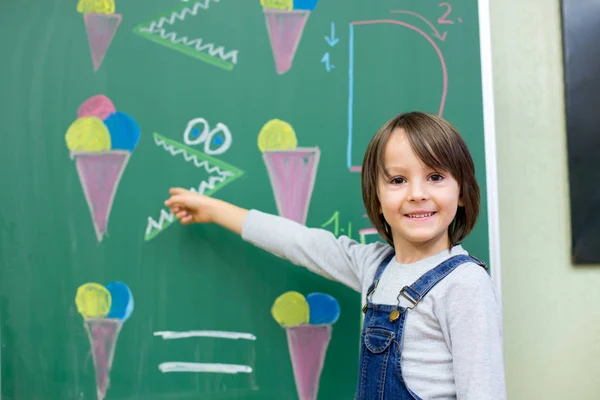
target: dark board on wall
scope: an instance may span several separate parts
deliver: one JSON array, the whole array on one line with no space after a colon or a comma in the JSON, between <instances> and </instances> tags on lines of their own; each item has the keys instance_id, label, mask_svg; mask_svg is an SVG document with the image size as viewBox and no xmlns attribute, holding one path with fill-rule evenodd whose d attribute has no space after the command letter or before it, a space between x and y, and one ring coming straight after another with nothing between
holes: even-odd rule
<instances>
[{"instance_id":1,"label":"dark board on wall","mask_svg":"<svg viewBox=\"0 0 600 400\"><path fill-rule=\"evenodd\" d=\"M600 217L597 211L600 200L600 188L596 183L600 177L600 159L595 151L600 145L600 114L597 110L600 106L600 49L597 45L597 39L600 34L600 4L594 1L562 0L562 14L567 134L570 195L571 239L571 256L574 264L600 264Z\"/></svg>"},{"instance_id":2,"label":"dark board on wall","mask_svg":"<svg viewBox=\"0 0 600 400\"><path fill-rule=\"evenodd\" d=\"M278 214L364 242L375 241L361 202L359 165L367 143L378 127L397 113L417 109L442 115L458 127L473 152L482 193L481 219L464 247L488 263L490 254L478 12L472 1L351 2L322 1L311 11L314 1L295 1L293 10L264 10L258 0L151 0L142 2L111 0L75 2L22 0L0 4L2 101L0 227L1 399L172 399L295 399L298 395L285 331L273 318L270 307L283 292L325 293L336 298L342 312L333 327L319 386L319 399L352 399L357 371L361 297L351 290L251 246L218 226L181 227L162 205L171 186L189 187L243 206ZM270 2L285 9L286 0Z\"/></svg>"}]
</instances>

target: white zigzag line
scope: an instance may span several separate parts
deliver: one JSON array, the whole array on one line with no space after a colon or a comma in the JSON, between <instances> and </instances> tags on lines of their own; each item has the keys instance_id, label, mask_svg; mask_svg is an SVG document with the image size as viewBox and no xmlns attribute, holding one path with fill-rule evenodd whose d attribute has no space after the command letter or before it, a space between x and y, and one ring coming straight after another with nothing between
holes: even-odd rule
<instances>
[{"instance_id":1,"label":"white zigzag line","mask_svg":"<svg viewBox=\"0 0 600 400\"><path fill-rule=\"evenodd\" d=\"M209 6L210 0L205 0L204 2L198 1L189 7L186 7L178 11L174 11L169 18L161 17L156 23L160 29L165 22L172 25L178 20L183 21L187 15L196 16L200 8L207 10ZM214 2L219 2L219 0L211 0Z\"/></svg>"},{"instance_id":2,"label":"white zigzag line","mask_svg":"<svg viewBox=\"0 0 600 400\"><path fill-rule=\"evenodd\" d=\"M203 167L209 173L215 172L221 176L225 177L233 175L230 171L221 171L218 166L210 167L208 161L200 161L196 155L189 155L184 149L180 149L176 148L172 145L168 144L164 141L154 136L154 140L157 145L163 147L167 151L174 156L178 154L182 154L183 158L188 162L192 161L196 167L200 168Z\"/></svg>"},{"instance_id":3,"label":"white zigzag line","mask_svg":"<svg viewBox=\"0 0 600 400\"><path fill-rule=\"evenodd\" d=\"M172 223L174 219L174 214L165 210L166 209L161 209L158 223L152 217L148 217L148 221L147 228L145 233L146 237L154 230L162 231L165 222ZM217 183L221 183L226 179L228 175L222 176L213 176L209 177L209 182L201 181L198 189L192 187L190 190L197 193L204 194L207 190L211 190L215 188Z\"/></svg>"},{"instance_id":4,"label":"white zigzag line","mask_svg":"<svg viewBox=\"0 0 600 400\"><path fill-rule=\"evenodd\" d=\"M233 173L229 171L222 171L216 166L210 169L208 161L199 161L198 157L195 155L190 156L184 149L178 149L173 146L168 144L164 141L154 137L154 140L156 144L162 147L174 156L181 153L186 161L193 161L196 167L204 167L208 173L216 172L220 176L210 176L208 179L208 183L205 181L201 181L197 189L193 187L189 190L197 193L204 194L207 190L211 190L215 188L217 183L221 183L228 177L233 175ZM146 231L146 237L155 229L161 231L166 222L172 223L174 219L174 214L161 209L158 223L152 217L148 217L148 223Z\"/></svg>"},{"instance_id":5,"label":"white zigzag line","mask_svg":"<svg viewBox=\"0 0 600 400\"><path fill-rule=\"evenodd\" d=\"M187 15L195 16L198 12L200 8L207 10L209 5L210 0L206 0L203 2L196 2L191 7L187 7L172 13L170 18L160 17L158 21L152 21L149 27L140 30L154 34L159 34L161 38L166 39L175 44L182 42L187 46L195 48L199 53L205 50L212 56L217 56L225 61L231 59L232 64L237 64L237 60L238 50L232 50L225 54L224 53L225 50L223 46L216 47L211 43L203 44L202 39L200 38L190 40L186 35L178 39L176 32L167 33L163 26L164 22L172 26L177 20L184 21ZM211 0L218 3L219 0Z\"/></svg>"},{"instance_id":6,"label":"white zigzag line","mask_svg":"<svg viewBox=\"0 0 600 400\"><path fill-rule=\"evenodd\" d=\"M200 52L206 51L209 55L214 57L216 56L225 61L231 60L232 64L237 64L238 50L232 50L227 53L224 53L225 49L221 46L215 48L215 44L209 43L203 44L202 39L198 38L190 40L187 36L183 36L177 39L177 32L166 33L164 28L154 28L150 27L142 29L150 33L158 33L163 39L167 39L175 44L182 43L189 47L191 47Z\"/></svg>"}]
</instances>

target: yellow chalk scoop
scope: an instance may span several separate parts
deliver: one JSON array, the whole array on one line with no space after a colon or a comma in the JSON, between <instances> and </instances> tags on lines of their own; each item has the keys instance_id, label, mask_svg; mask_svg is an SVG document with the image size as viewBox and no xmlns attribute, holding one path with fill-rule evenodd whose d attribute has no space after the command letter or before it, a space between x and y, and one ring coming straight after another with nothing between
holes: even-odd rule
<instances>
[{"instance_id":1,"label":"yellow chalk scoop","mask_svg":"<svg viewBox=\"0 0 600 400\"><path fill-rule=\"evenodd\" d=\"M283 294L276 299L272 307L271 312L274 319L283 327L288 327L297 326L309 323L309 306L305 298L301 293L291 291Z\"/></svg>"},{"instance_id":2,"label":"yellow chalk scoop","mask_svg":"<svg viewBox=\"0 0 600 400\"><path fill-rule=\"evenodd\" d=\"M80 13L90 13L109 14L113 14L115 11L115 5L114 0L79 0L77 7L77 11Z\"/></svg>"},{"instance_id":3,"label":"yellow chalk scoop","mask_svg":"<svg viewBox=\"0 0 600 400\"><path fill-rule=\"evenodd\" d=\"M112 301L110 293L104 286L96 283L86 283L78 288L75 300L78 312L85 318L97 318L106 316L110 310Z\"/></svg>"},{"instance_id":4,"label":"yellow chalk scoop","mask_svg":"<svg viewBox=\"0 0 600 400\"><path fill-rule=\"evenodd\" d=\"M291 125L284 121L278 119L274 119L267 122L262 128L258 136L258 146L261 151L294 150L297 146L297 140L295 132Z\"/></svg>"}]
</instances>

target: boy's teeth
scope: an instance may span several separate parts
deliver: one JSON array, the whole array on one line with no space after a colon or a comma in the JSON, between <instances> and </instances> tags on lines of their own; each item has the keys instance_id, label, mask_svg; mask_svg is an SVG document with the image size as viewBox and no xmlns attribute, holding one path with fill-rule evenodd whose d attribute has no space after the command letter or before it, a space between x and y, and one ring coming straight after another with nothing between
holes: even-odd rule
<instances>
[{"instance_id":1,"label":"boy's teeth","mask_svg":"<svg viewBox=\"0 0 600 400\"><path fill-rule=\"evenodd\" d=\"M409 217L412 218L423 218L428 217L434 214L432 213L427 213L425 214L409 214Z\"/></svg>"}]
</instances>

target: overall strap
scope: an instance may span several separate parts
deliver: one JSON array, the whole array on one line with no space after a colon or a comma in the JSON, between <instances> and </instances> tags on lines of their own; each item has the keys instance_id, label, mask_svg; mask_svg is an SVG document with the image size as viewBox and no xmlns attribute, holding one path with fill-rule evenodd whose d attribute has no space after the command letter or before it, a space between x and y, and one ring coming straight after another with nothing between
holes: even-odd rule
<instances>
[{"instance_id":1,"label":"overall strap","mask_svg":"<svg viewBox=\"0 0 600 400\"><path fill-rule=\"evenodd\" d=\"M412 285L403 287L400 292L398 298L402 296L414 304L412 306L407 308L414 308L433 287L448 275L457 267L467 262L473 262L487 269L486 265L476 258L469 255L457 255L446 260L434 268L424 274L416 281Z\"/></svg>"},{"instance_id":2,"label":"overall strap","mask_svg":"<svg viewBox=\"0 0 600 400\"><path fill-rule=\"evenodd\" d=\"M377 286L381 276L389 263L395 255L395 250L392 248L391 250L384 258L380 263L374 277L373 281L370 286L367 292L366 297L366 301L365 306L370 300L371 295Z\"/></svg>"}]
</instances>

